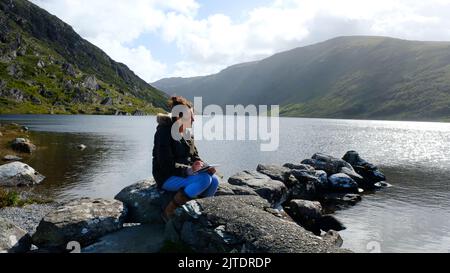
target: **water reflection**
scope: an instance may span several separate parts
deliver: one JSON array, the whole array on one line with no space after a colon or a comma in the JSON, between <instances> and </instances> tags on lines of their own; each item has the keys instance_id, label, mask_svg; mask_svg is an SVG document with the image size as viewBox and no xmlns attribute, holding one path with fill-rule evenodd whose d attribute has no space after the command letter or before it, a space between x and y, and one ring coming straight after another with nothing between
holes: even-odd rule
<instances>
[{"instance_id":1,"label":"water reflection","mask_svg":"<svg viewBox=\"0 0 450 273\"><path fill-rule=\"evenodd\" d=\"M385 252L448 252L450 248L450 157L447 152L450 142L450 124L433 123L300 119L287 118L281 119L280 148L275 152L260 152L260 142L238 141L201 141L197 142L202 157L211 163L217 163L222 165L219 171L227 177L244 169L254 170L259 163L283 164L287 162L299 162L319 151L341 157L349 150L357 150L365 158L381 167L394 187L376 194L365 196L364 201L354 208L336 213L349 229L342 233L346 247L359 252L366 252L370 242L380 242L381 250ZM82 196L111 198L124 187L151 176L151 153L156 125L155 117L57 116L1 116L0 120L15 121L28 126L33 130L33 138L40 150L26 162L48 177L43 183L34 190L61 200ZM85 144L88 148L83 151L76 150L78 144Z\"/></svg>"}]
</instances>

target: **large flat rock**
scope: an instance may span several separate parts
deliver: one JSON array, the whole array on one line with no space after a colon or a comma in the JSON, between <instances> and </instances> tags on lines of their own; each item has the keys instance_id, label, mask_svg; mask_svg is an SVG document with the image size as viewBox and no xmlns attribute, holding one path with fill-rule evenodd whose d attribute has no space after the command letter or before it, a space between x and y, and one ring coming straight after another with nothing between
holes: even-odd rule
<instances>
[{"instance_id":1,"label":"large flat rock","mask_svg":"<svg viewBox=\"0 0 450 273\"><path fill-rule=\"evenodd\" d=\"M288 194L288 190L284 183L280 181L273 180L268 176L255 171L243 171L229 178L228 182L233 185L239 186L243 186L248 187L252 189L260 196L268 201L271 205L275 207L281 204L286 201Z\"/></svg>"},{"instance_id":2,"label":"large flat rock","mask_svg":"<svg viewBox=\"0 0 450 273\"><path fill-rule=\"evenodd\" d=\"M321 253L346 252L336 247L332 240L325 240L310 233L294 222L277 217L268 211L270 204L262 198L253 196L223 196L210 198L192 201L177 211L177 215L167 226L166 237L174 241L178 240L184 243L197 252L218 253L238 252L243 253Z\"/></svg>"},{"instance_id":3,"label":"large flat rock","mask_svg":"<svg viewBox=\"0 0 450 273\"><path fill-rule=\"evenodd\" d=\"M32 237L33 243L40 248L66 249L67 243L72 241L76 241L82 246L86 246L93 243L99 238L109 233L122 229L127 210L120 201L99 199L81 198L63 204L44 217L37 228L36 232Z\"/></svg>"}]
</instances>

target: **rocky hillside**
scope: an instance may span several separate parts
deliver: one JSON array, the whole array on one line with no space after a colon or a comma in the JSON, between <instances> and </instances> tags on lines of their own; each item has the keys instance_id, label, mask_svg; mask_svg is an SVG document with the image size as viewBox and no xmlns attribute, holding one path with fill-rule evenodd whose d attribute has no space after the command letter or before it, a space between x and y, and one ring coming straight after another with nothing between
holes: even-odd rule
<instances>
[{"instance_id":1,"label":"rocky hillside","mask_svg":"<svg viewBox=\"0 0 450 273\"><path fill-rule=\"evenodd\" d=\"M137 76L125 65L114 61L98 48L82 38L67 24L35 5L25 0L0 0L0 114L11 113L29 114L34 113L77 114L137 114L154 113L165 106L166 95L148 84Z\"/></svg>"},{"instance_id":2,"label":"rocky hillside","mask_svg":"<svg viewBox=\"0 0 450 273\"><path fill-rule=\"evenodd\" d=\"M282 116L309 117L371 119L424 120L450 120L450 42L428 42L410 41L381 37L354 36L337 38L321 43L281 53L260 61L233 66L211 76L184 79L180 78L164 79L153 84L158 88L169 93L175 93L189 97L202 96L205 104L261 104L265 105L278 104L282 106Z\"/></svg>"}]
</instances>

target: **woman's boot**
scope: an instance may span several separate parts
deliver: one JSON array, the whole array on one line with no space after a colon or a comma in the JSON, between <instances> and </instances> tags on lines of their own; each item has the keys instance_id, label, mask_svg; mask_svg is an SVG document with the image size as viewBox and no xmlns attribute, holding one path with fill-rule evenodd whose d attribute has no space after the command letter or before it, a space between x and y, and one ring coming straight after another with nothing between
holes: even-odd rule
<instances>
[{"instance_id":1,"label":"woman's boot","mask_svg":"<svg viewBox=\"0 0 450 273\"><path fill-rule=\"evenodd\" d=\"M167 222L174 216L176 209L182 206L191 200L185 193L183 189L177 192L177 193L169 204L168 204L163 213L163 219L166 223Z\"/></svg>"}]
</instances>

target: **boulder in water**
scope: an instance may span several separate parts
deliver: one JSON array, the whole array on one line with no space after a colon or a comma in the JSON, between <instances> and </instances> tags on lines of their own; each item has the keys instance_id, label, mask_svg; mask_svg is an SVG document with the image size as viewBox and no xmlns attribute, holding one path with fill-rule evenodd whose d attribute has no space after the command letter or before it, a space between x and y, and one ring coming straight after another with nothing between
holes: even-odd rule
<instances>
[{"instance_id":1,"label":"boulder in water","mask_svg":"<svg viewBox=\"0 0 450 273\"><path fill-rule=\"evenodd\" d=\"M288 214L298 223L306 229L315 233L316 234L320 235L320 230L317 226L318 221L322 218L322 206L319 202L304 200L292 200L289 204Z\"/></svg>"},{"instance_id":2,"label":"boulder in water","mask_svg":"<svg viewBox=\"0 0 450 273\"><path fill-rule=\"evenodd\" d=\"M362 201L362 199L361 195L357 194L345 193L327 193L322 196L322 199L324 203L330 206L340 207L353 206Z\"/></svg>"},{"instance_id":3,"label":"boulder in water","mask_svg":"<svg viewBox=\"0 0 450 273\"><path fill-rule=\"evenodd\" d=\"M375 189L380 187L378 183L386 181L386 177L378 168L378 167L372 164L361 158L358 152L354 151L349 151L344 155L343 160L349 163L353 168L362 178L359 182L357 179L357 181L361 188L366 189Z\"/></svg>"},{"instance_id":4,"label":"boulder in water","mask_svg":"<svg viewBox=\"0 0 450 273\"><path fill-rule=\"evenodd\" d=\"M313 155L311 159L307 159L303 161L302 160L302 164L310 165L311 166L316 170L321 170L327 172L328 175L336 174L341 172L341 168L346 167L352 170L352 166L344 160L320 153L317 153Z\"/></svg>"},{"instance_id":5,"label":"boulder in water","mask_svg":"<svg viewBox=\"0 0 450 273\"><path fill-rule=\"evenodd\" d=\"M0 186L14 187L23 186L32 186L41 183L45 178L45 177L26 164L19 162L14 162L7 164L0 166Z\"/></svg>"},{"instance_id":6,"label":"boulder in water","mask_svg":"<svg viewBox=\"0 0 450 273\"><path fill-rule=\"evenodd\" d=\"M16 138L11 145L12 149L18 152L27 153L31 154L32 152L36 150L36 146L30 142L31 141L25 138Z\"/></svg>"},{"instance_id":7,"label":"boulder in water","mask_svg":"<svg viewBox=\"0 0 450 273\"><path fill-rule=\"evenodd\" d=\"M330 190L331 190L335 192L358 193L359 193L359 189L358 185L352 178L345 174L339 173L337 174L332 175L328 178L329 182Z\"/></svg>"},{"instance_id":8,"label":"boulder in water","mask_svg":"<svg viewBox=\"0 0 450 273\"><path fill-rule=\"evenodd\" d=\"M23 160L22 158L14 155L7 155L3 157L3 160L6 161L19 161Z\"/></svg>"},{"instance_id":9,"label":"boulder in water","mask_svg":"<svg viewBox=\"0 0 450 273\"><path fill-rule=\"evenodd\" d=\"M82 144L81 144L77 146L77 149L81 151L83 151L88 147L86 145Z\"/></svg>"}]
</instances>

